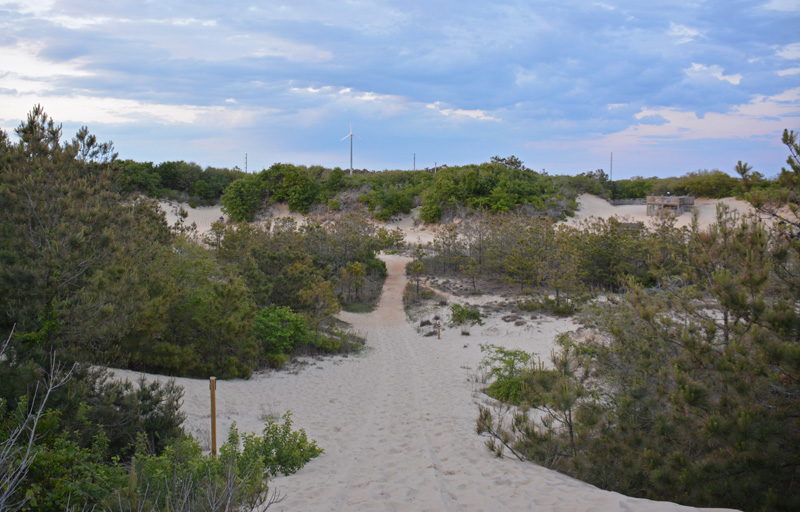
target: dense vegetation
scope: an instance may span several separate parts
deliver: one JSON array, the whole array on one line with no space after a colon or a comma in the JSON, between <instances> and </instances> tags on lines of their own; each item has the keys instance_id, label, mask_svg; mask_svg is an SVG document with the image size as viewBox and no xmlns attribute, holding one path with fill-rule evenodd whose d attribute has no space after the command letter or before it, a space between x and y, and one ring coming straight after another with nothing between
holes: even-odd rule
<instances>
[{"instance_id":1,"label":"dense vegetation","mask_svg":"<svg viewBox=\"0 0 800 512\"><path fill-rule=\"evenodd\" d=\"M129 159L115 162L121 190L125 192L137 191L152 197L187 201L191 204L213 204L218 202L223 192L233 181L246 177L247 174L237 169L227 169L208 167L204 169L197 164L180 161L168 161L155 165L151 162L137 162Z\"/></svg>"},{"instance_id":2,"label":"dense vegetation","mask_svg":"<svg viewBox=\"0 0 800 512\"><path fill-rule=\"evenodd\" d=\"M203 454L195 441L184 434L179 410L182 391L172 384L121 384L88 363L118 366L175 375L234 377L247 375L260 365L283 365L291 353L310 350L328 352L348 350L355 340L332 317L342 302L365 299L375 289L364 283L381 279L385 270L375 251L396 243L396 235L372 229L363 219L347 218L325 225L276 224L271 230L219 224L205 241L180 224L170 228L153 200L129 192L133 188L110 143L99 143L84 127L72 140L62 141L60 127L37 106L17 130L17 143L0 130L0 291L0 329L3 333L0 369L0 510L81 510L229 510L269 504L265 480L278 472L292 472L320 451L286 420L280 425L269 423L261 437L233 435L218 459ZM284 326L300 333L289 345L274 344L272 326Z\"/></svg>"},{"instance_id":3,"label":"dense vegetation","mask_svg":"<svg viewBox=\"0 0 800 512\"><path fill-rule=\"evenodd\" d=\"M733 507L748 510L796 510L800 505L798 482L800 475L800 419L797 415L800 381L800 222L775 207L787 201L789 209L797 213L800 176L799 147L795 134L787 131L783 138L790 150L789 165L778 178L785 188L765 197L763 190L753 195L762 209L782 218L769 226L754 216L741 217L721 208L716 224L708 231L672 228L667 222L653 233L630 235L639 231L610 232L593 241L591 236L579 236L571 246L583 245L580 253L633 243L635 258L624 258L617 268L605 262L595 268L578 258L576 272L583 284L594 283L623 292L584 307L579 317L593 335L562 335L558 349L546 364L536 354L486 346L487 393L517 411L509 423L489 408L481 408L477 430L489 437L488 446L499 455L508 450L521 459L530 459L603 487L632 495L696 505ZM555 287L541 279L549 294ZM593 268L605 272L591 278Z\"/></svg>"},{"instance_id":4,"label":"dense vegetation","mask_svg":"<svg viewBox=\"0 0 800 512\"><path fill-rule=\"evenodd\" d=\"M420 206L420 218L426 222L436 222L476 212L512 212L560 218L573 212L577 206L576 198L579 193L591 193L610 199L643 199L648 195L687 195L716 198L740 196L756 191L775 191L783 188L780 179L769 180L742 162L734 169L741 178L736 178L718 170L700 170L675 178L634 178L611 181L603 170L581 173L574 176L553 176L527 168L518 158L512 156L507 158L493 157L489 163L451 167L443 166L435 171L390 171L374 172L358 171L351 177L338 168L310 167L279 163L259 173L242 177L228 187L221 198L224 209L233 220L252 220L257 212L270 202L286 202L290 209L301 213L337 211L365 208L377 219L386 220Z\"/></svg>"},{"instance_id":5,"label":"dense vegetation","mask_svg":"<svg viewBox=\"0 0 800 512\"><path fill-rule=\"evenodd\" d=\"M317 166L307 167L288 164L276 164L257 174L233 182L223 194L222 203L225 211L233 220L251 220L267 201L286 202L291 210L306 213L315 208L327 211L350 210L361 205L379 219L386 220L400 213L408 213L416 206L422 206L420 217L426 222L438 222L441 218L476 210L483 210L495 212L522 211L559 217L574 210L576 193L572 188L559 186L559 180L523 167L520 161L504 159L497 159L489 163L456 167L444 167L433 173L426 171L390 171L345 175L341 169L328 169Z\"/></svg>"},{"instance_id":6,"label":"dense vegetation","mask_svg":"<svg viewBox=\"0 0 800 512\"><path fill-rule=\"evenodd\" d=\"M38 109L18 130L20 142L12 145L4 136L0 152L2 175L0 231L3 235L0 274L0 327L7 329L16 324L16 333L45 349L56 348L64 361L83 361L174 375L234 377L247 376L259 365L285 362L288 354L278 355L259 338L254 327L257 316L263 325L263 309L286 307L302 321L306 334L289 348L296 350L341 351L350 346L349 336L331 319L342 303L363 301L375 296L380 287L367 284L381 281L385 271L375 252L399 242L396 236L377 230L357 216L345 216L325 225L277 223L270 229L219 223L203 244L187 229L171 229L153 201L125 194L125 179L109 145L100 145L83 130L75 140L61 144L60 129Z\"/></svg>"}]
</instances>

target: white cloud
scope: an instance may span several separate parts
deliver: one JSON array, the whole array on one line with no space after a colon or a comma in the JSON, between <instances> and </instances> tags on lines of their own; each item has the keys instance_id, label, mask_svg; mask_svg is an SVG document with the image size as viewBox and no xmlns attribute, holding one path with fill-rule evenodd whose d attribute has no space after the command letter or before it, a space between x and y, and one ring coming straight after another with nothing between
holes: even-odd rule
<instances>
[{"instance_id":1,"label":"white cloud","mask_svg":"<svg viewBox=\"0 0 800 512\"><path fill-rule=\"evenodd\" d=\"M203 124L230 127L251 124L258 115L265 114L266 110L252 110L234 109L222 106L173 105L118 98L79 95L61 96L53 96L34 94L0 94L0 119L11 120L24 119L30 108L36 104L41 104L50 116L62 122L125 124L145 122L169 125Z\"/></svg>"},{"instance_id":2,"label":"white cloud","mask_svg":"<svg viewBox=\"0 0 800 512\"><path fill-rule=\"evenodd\" d=\"M36 16L44 14L51 11L55 3L55 0L0 0L0 7L12 10L24 14L30 14Z\"/></svg>"},{"instance_id":3,"label":"white cloud","mask_svg":"<svg viewBox=\"0 0 800 512\"><path fill-rule=\"evenodd\" d=\"M678 44L682 44L690 42L699 37L703 37L703 34L699 30L683 25L677 24L671 21L670 26L668 31L668 35L675 38Z\"/></svg>"},{"instance_id":4,"label":"white cloud","mask_svg":"<svg viewBox=\"0 0 800 512\"><path fill-rule=\"evenodd\" d=\"M726 81L734 85L738 85L741 82L742 74L725 75L723 68L717 65L706 66L706 65L695 63L693 63L689 68L684 69L684 72L691 78L697 78L701 79L711 77L721 81Z\"/></svg>"},{"instance_id":5,"label":"white cloud","mask_svg":"<svg viewBox=\"0 0 800 512\"><path fill-rule=\"evenodd\" d=\"M800 2L797 2L797 0L771 0L762 7L767 9L781 11L800 11Z\"/></svg>"},{"instance_id":6,"label":"white cloud","mask_svg":"<svg viewBox=\"0 0 800 512\"><path fill-rule=\"evenodd\" d=\"M197 25L205 27L213 27L217 25L217 21L212 19L206 20L207 19L187 18L170 18L172 19L154 20L147 20L154 23L162 23L174 25L178 26Z\"/></svg>"},{"instance_id":7,"label":"white cloud","mask_svg":"<svg viewBox=\"0 0 800 512\"><path fill-rule=\"evenodd\" d=\"M616 7L612 5L599 1L597 1L593 3L593 5L599 8L601 8L605 10L612 11L616 9Z\"/></svg>"},{"instance_id":8,"label":"white cloud","mask_svg":"<svg viewBox=\"0 0 800 512\"><path fill-rule=\"evenodd\" d=\"M540 81L537 75L534 71L519 67L515 72L515 84L518 86L531 85Z\"/></svg>"},{"instance_id":9,"label":"white cloud","mask_svg":"<svg viewBox=\"0 0 800 512\"><path fill-rule=\"evenodd\" d=\"M728 112L710 112L700 117L696 112L664 107L643 109L633 117L638 121L656 117L661 118L664 122L660 124L637 123L619 132L611 134L598 141L597 145L631 146L657 144L667 139L676 140L747 138L780 134L785 127L796 125L800 116L800 88L794 88L772 96L757 95L749 103L735 106Z\"/></svg>"},{"instance_id":10,"label":"white cloud","mask_svg":"<svg viewBox=\"0 0 800 512\"><path fill-rule=\"evenodd\" d=\"M60 62L55 62L41 58L39 54L45 47L40 43L26 43L13 46L0 46L0 72L23 78L51 78L59 76L90 76L94 74L82 69L88 61L77 59Z\"/></svg>"},{"instance_id":11,"label":"white cloud","mask_svg":"<svg viewBox=\"0 0 800 512\"><path fill-rule=\"evenodd\" d=\"M610 111L625 107L629 104L626 103L612 103L607 105L607 109Z\"/></svg>"},{"instance_id":12,"label":"white cloud","mask_svg":"<svg viewBox=\"0 0 800 512\"><path fill-rule=\"evenodd\" d=\"M776 72L777 75L782 76L788 76L800 74L800 67L796 67L794 68L790 68L777 71Z\"/></svg>"},{"instance_id":13,"label":"white cloud","mask_svg":"<svg viewBox=\"0 0 800 512\"><path fill-rule=\"evenodd\" d=\"M332 108L339 107L347 109L356 109L380 116L389 116L401 114L406 112L414 105L406 98L398 95L384 94L371 91L362 91L347 87L329 86L322 86L316 87L308 86L306 87L291 87L290 92L297 94L304 94L318 102L323 102L322 106L311 110L305 110L301 117L308 119L317 118L321 115L320 108Z\"/></svg>"},{"instance_id":14,"label":"white cloud","mask_svg":"<svg viewBox=\"0 0 800 512\"><path fill-rule=\"evenodd\" d=\"M475 109L469 110L471 109L448 108L441 102L435 102L433 103L426 104L426 108L433 110L447 117L460 118L464 118L485 121L500 121L500 119L487 113L485 110Z\"/></svg>"},{"instance_id":15,"label":"white cloud","mask_svg":"<svg viewBox=\"0 0 800 512\"><path fill-rule=\"evenodd\" d=\"M173 41L167 42L171 54L176 57L212 61L224 61L242 57L278 57L294 62L316 62L330 60L333 56L332 52L310 44L300 43L262 33L256 34L242 34L234 33L226 37L220 37L212 47L207 44L208 35L201 31L190 35L196 44L183 44L179 41Z\"/></svg>"},{"instance_id":16,"label":"white cloud","mask_svg":"<svg viewBox=\"0 0 800 512\"><path fill-rule=\"evenodd\" d=\"M779 57L790 60L800 59L800 42L786 45L776 52Z\"/></svg>"}]
</instances>

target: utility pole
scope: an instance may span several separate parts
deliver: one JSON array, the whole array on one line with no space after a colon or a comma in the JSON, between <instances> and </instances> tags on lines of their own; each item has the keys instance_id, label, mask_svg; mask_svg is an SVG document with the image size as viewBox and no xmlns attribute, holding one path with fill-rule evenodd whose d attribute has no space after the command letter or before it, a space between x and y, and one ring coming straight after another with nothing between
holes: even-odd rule
<instances>
[{"instance_id":1,"label":"utility pole","mask_svg":"<svg viewBox=\"0 0 800 512\"><path fill-rule=\"evenodd\" d=\"M416 153L413 153L413 169L415 172L416 168Z\"/></svg>"},{"instance_id":2,"label":"utility pole","mask_svg":"<svg viewBox=\"0 0 800 512\"><path fill-rule=\"evenodd\" d=\"M245 171L247 174L248 170L248 155L249 154L245 153Z\"/></svg>"}]
</instances>

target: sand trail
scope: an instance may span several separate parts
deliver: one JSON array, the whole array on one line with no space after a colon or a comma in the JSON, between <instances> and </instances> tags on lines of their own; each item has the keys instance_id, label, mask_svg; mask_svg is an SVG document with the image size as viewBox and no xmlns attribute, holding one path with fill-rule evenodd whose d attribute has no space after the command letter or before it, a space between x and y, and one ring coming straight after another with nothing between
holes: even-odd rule
<instances>
[{"instance_id":1,"label":"sand trail","mask_svg":"<svg viewBox=\"0 0 800 512\"><path fill-rule=\"evenodd\" d=\"M278 510L348 511L357 510L438 511L477 510L495 511L506 510L600 511L621 510L681 510L680 506L634 499L597 489L587 484L535 465L491 456L474 430L477 408L465 363L463 339L457 330L448 330L441 341L421 337L406 320L402 303L402 292L405 285L404 266L408 258L385 256L389 273L379 307L370 314L344 314L342 318L367 335L371 351L348 369L348 375L340 374L305 391L310 394L335 394L337 402L343 399L351 409L346 411L333 406L326 416L330 419L346 417L342 430L324 443L326 453L297 474L273 481L289 496Z\"/></svg>"},{"instance_id":2,"label":"sand trail","mask_svg":"<svg viewBox=\"0 0 800 512\"><path fill-rule=\"evenodd\" d=\"M326 451L296 474L274 479L271 485L287 496L275 509L281 511L561 511L673 511L691 509L670 503L636 499L605 491L537 465L493 457L474 430L478 402L485 399L472 380L480 357L479 343L499 344L548 354L555 334L575 327L569 320L546 319L522 329L491 321L483 327L473 329L472 337L461 337L459 329L445 329L441 340L422 337L406 319L401 300L405 283L404 266L409 258L385 255L388 275L378 308L370 314L340 314L367 338L368 349L359 356L316 361L297 372L267 372L247 380L221 381L218 385L218 427L223 433L234 420L242 431L260 431L264 415L293 411L296 426L302 427ZM202 438L208 438L208 381L192 379L176 379L186 390L184 405L189 429ZM134 372L118 371L120 376L136 377Z\"/></svg>"}]
</instances>

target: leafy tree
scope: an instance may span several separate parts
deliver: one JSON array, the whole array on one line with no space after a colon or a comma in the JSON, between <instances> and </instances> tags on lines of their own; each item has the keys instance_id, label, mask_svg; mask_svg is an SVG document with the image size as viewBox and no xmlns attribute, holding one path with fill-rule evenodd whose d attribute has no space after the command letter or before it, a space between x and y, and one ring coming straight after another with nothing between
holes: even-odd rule
<instances>
[{"instance_id":1,"label":"leafy tree","mask_svg":"<svg viewBox=\"0 0 800 512\"><path fill-rule=\"evenodd\" d=\"M296 345L307 342L309 338L308 328L303 317L295 313L289 307L273 306L260 309L254 323L254 333L264 354L271 354L280 353L289 354L294 350Z\"/></svg>"},{"instance_id":2,"label":"leafy tree","mask_svg":"<svg viewBox=\"0 0 800 512\"><path fill-rule=\"evenodd\" d=\"M225 190L221 197L222 209L232 220L238 222L251 221L262 204L264 197L264 184L257 176L245 177L231 183Z\"/></svg>"}]
</instances>

